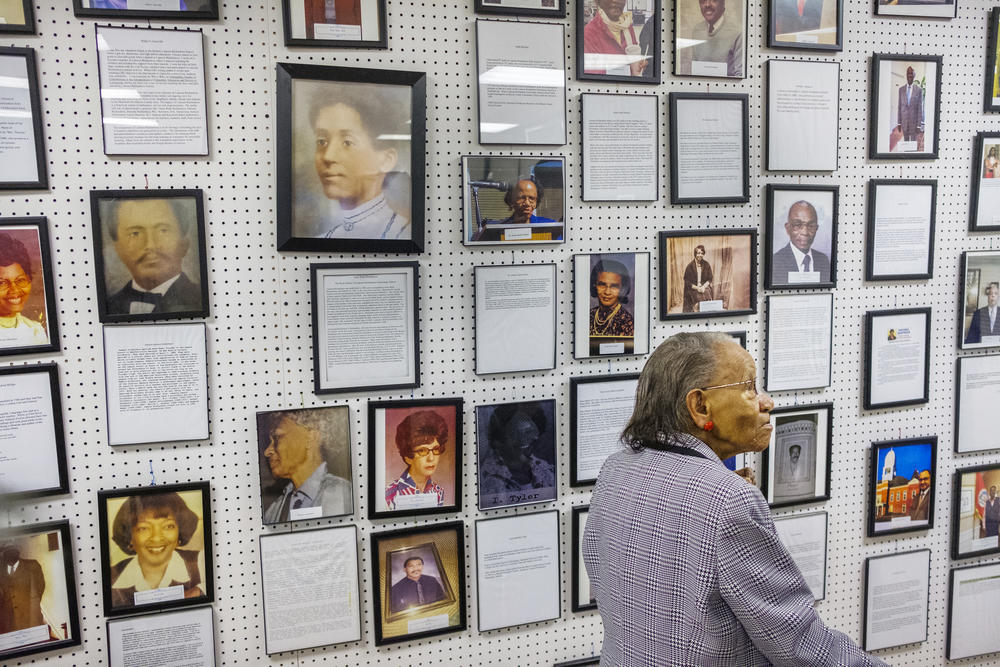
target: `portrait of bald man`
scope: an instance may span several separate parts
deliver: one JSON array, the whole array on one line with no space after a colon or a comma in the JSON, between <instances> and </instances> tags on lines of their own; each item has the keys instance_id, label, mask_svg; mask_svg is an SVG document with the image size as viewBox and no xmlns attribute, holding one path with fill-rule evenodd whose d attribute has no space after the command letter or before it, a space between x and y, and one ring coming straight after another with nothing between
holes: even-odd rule
<instances>
[{"instance_id":1,"label":"portrait of bald man","mask_svg":"<svg viewBox=\"0 0 1000 667\"><path fill-rule=\"evenodd\" d=\"M831 258L833 241L832 228L835 194L832 190L807 191L775 188L768 193L773 199L771 203L771 257L767 288L820 286L829 286L832 280Z\"/></svg>"}]
</instances>

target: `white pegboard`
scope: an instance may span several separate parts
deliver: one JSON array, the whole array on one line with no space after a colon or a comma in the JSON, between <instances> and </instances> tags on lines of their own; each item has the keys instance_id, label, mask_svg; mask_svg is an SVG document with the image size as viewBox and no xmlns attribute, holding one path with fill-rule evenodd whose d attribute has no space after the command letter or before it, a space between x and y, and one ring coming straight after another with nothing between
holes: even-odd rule
<instances>
[{"instance_id":1,"label":"white pegboard","mask_svg":"<svg viewBox=\"0 0 1000 667\"><path fill-rule=\"evenodd\" d=\"M839 282L835 291L833 383L827 390L781 393L776 403L835 402L831 500L795 511L829 511L828 597L817 607L826 621L857 639L861 633L862 568L865 557L924 547L932 549L928 641L882 652L893 665L934 665L944 663L952 471L957 467L1000 461L998 452L957 456L952 453L959 256L962 251L997 247L997 236L966 232L973 139L976 131L1000 130L1000 116L981 113L988 2L960 0L958 19L943 21L874 18L871 0L845 0L845 49L841 54L767 50L762 2L750 3L747 80L672 78L673 3L663 3L663 86L580 83L575 78L574 0L565 19L569 144L543 152L567 156L568 243L554 247L488 249L462 247L460 157L468 154L537 155L539 147L483 147L477 144L473 0L388 0L389 50L286 49L277 0L223 0L218 22L150 22L155 27L197 27L205 31L211 154L206 158L167 160L110 159L103 155L93 20L74 18L69 0L37 0L37 36L3 36L2 44L33 47L37 52L51 190L3 194L1 216L47 215L52 239L63 351L40 357L3 358L3 365L55 361L60 367L72 494L21 504L6 518L11 525L66 518L73 525L83 645L75 650L42 654L24 662L95 666L107 663L101 596L96 504L97 490L147 484L151 465L160 483L212 480L216 576L216 641L220 664L443 665L546 665L600 651L600 615L570 612L570 507L588 502L591 490L568 487L568 377L640 370L644 359L573 360L571 255L583 252L649 250L656 267L655 233L660 230L761 227L765 183L840 184ZM421 387L415 397L465 396L464 458L468 631L428 640L374 647L369 540L370 532L426 521L366 521L366 394L318 399L312 392L309 262L387 257L275 252L274 66L278 61L427 71L426 250L420 257ZM147 187L205 189L211 305L209 328L211 438L207 442L111 449L106 443L103 364L95 298L88 190ZM354 522L359 526L364 587L362 642L267 658L264 651L257 538L261 528L254 415L257 410L346 403L351 410L357 512L347 519L303 523L303 527ZM475 628L474 519L513 511L476 512L473 407L492 402L554 397L558 404L560 498L537 509L559 508L563 566L562 619L487 633ZM747 92L750 97L751 201L743 206L673 207L668 204L667 92L682 91ZM556 261L559 273L558 366L555 371L482 377L473 375L473 266ZM655 92L661 96L661 201L647 204L583 204L579 196L581 92ZM841 62L840 170L832 175L763 172L763 70L767 58L826 60ZM944 56L940 159L930 162L867 161L868 61L874 52L935 54ZM939 179L934 279L869 285L863 282L866 181L890 176ZM860 409L863 315L868 309L933 306L929 405L867 412ZM871 440L934 434L940 438L935 529L901 537L864 538L868 450ZM763 289L759 289L759 315L652 325L652 346L679 330L747 330L749 348L763 367ZM996 655L960 664L995 665ZM406 393L372 395L379 400L411 397ZM654 277L650 304L656 304L658 285Z\"/></svg>"}]
</instances>

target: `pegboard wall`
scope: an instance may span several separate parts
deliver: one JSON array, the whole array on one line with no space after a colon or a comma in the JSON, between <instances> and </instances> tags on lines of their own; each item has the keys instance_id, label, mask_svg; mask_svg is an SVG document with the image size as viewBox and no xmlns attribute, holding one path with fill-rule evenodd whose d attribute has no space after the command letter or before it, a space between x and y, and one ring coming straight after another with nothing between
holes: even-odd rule
<instances>
[{"instance_id":1,"label":"pegboard wall","mask_svg":"<svg viewBox=\"0 0 1000 667\"><path fill-rule=\"evenodd\" d=\"M107 158L103 153L93 19L74 18L70 0L35 1L37 35L2 37L2 43L37 50L50 190L4 193L0 216L47 216L52 239L62 352L36 357L4 357L3 366L53 361L59 364L71 486L70 495L14 504L7 514L9 526L66 518L72 523L83 645L76 650L38 654L32 662L79 666L107 664L105 620L102 614L96 491L149 484L212 480L217 654L221 664L442 665L547 665L600 652L601 624L598 612L570 612L570 507L588 503L591 490L568 487L569 377L640 370L645 359L573 360L571 255L582 251L652 251L656 267L656 231L762 227L765 183L840 184L839 265L834 314L833 383L825 390L774 395L777 405L834 401L832 499L796 510L829 512L828 597L817 606L826 622L857 639L861 636L863 563L866 557L925 547L932 550L928 641L880 653L894 665L937 665L945 661L952 472L956 467L1000 462L1000 453L952 454L960 251L995 248L998 236L966 232L974 134L1000 128L1000 116L983 114L981 100L989 2L960 0L957 20L874 18L872 0L845 0L843 53L766 50L766 3L750 2L746 80L672 78L673 3L663 3L663 85L599 84L575 81L575 2L565 20L569 141L564 147L485 147L478 145L473 0L388 0L388 51L285 48L278 0L222 0L219 22L149 22L156 28L199 27L205 34L211 155L173 160ZM428 520L367 521L367 399L410 399L411 392L343 395L320 399L313 394L308 264L317 261L397 258L392 256L279 253L275 250L274 72L277 61L427 71L426 250L420 256L421 385L414 397L465 396L464 508L460 515ZM103 355L97 314L89 202L90 189L203 187L206 207L211 315L208 319L211 437L206 442L113 448L106 444ZM259 410L334 404L350 405L356 510L352 518L298 523L296 529L353 522L359 526L363 589L362 642L268 657L264 651L258 548L261 525L254 414ZM558 620L485 633L477 630L473 521L514 511L476 512L473 408L480 404L555 397L558 405L559 501L519 511L560 509L563 614ZM381 648L374 645L369 534L376 530L454 519L465 521L469 631ZM471 154L566 156L568 242L550 247L466 248L461 243L460 157ZM473 375L473 267L479 264L557 263L559 298L558 367L553 371L480 377ZM672 207L668 204L667 92L706 91L750 94L750 202L744 205ZM647 204L583 204L580 195L580 98L583 91L660 94L660 201ZM764 63L770 58L841 62L840 170L832 174L784 174L764 172ZM943 55L940 158L932 161L867 161L868 59L875 52ZM863 282L866 185L869 178L938 178L934 278L878 284ZM872 412L861 410L862 326L865 310L929 305L933 308L929 404ZM940 439L934 529L898 537L864 538L867 461L872 440L937 434ZM757 316L689 320L677 325L652 321L652 346L679 330L747 330L748 348L764 369L764 296L759 289ZM651 294L654 314L660 285L653 276ZM962 664L996 664L995 655Z\"/></svg>"}]
</instances>

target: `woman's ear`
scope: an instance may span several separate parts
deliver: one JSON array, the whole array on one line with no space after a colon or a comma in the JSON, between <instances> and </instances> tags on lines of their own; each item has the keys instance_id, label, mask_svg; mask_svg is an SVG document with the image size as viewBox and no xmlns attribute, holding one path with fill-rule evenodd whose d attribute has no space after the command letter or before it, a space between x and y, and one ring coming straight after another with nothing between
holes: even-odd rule
<instances>
[{"instance_id":1,"label":"woman's ear","mask_svg":"<svg viewBox=\"0 0 1000 667\"><path fill-rule=\"evenodd\" d=\"M687 394L685 400L687 408L692 419L698 428L702 429L706 423L710 421L709 408L705 400L705 393L700 389L692 389Z\"/></svg>"}]
</instances>

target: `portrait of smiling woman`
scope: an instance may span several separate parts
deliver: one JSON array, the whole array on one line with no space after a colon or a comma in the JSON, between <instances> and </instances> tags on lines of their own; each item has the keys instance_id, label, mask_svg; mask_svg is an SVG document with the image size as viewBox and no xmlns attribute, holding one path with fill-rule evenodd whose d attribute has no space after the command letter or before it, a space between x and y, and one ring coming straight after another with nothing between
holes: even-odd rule
<instances>
[{"instance_id":1,"label":"portrait of smiling woman","mask_svg":"<svg viewBox=\"0 0 1000 667\"><path fill-rule=\"evenodd\" d=\"M13 219L0 222L0 355L55 349L57 338L52 330L54 309L46 287L50 284L50 270L47 264L48 246L44 219Z\"/></svg>"}]
</instances>

